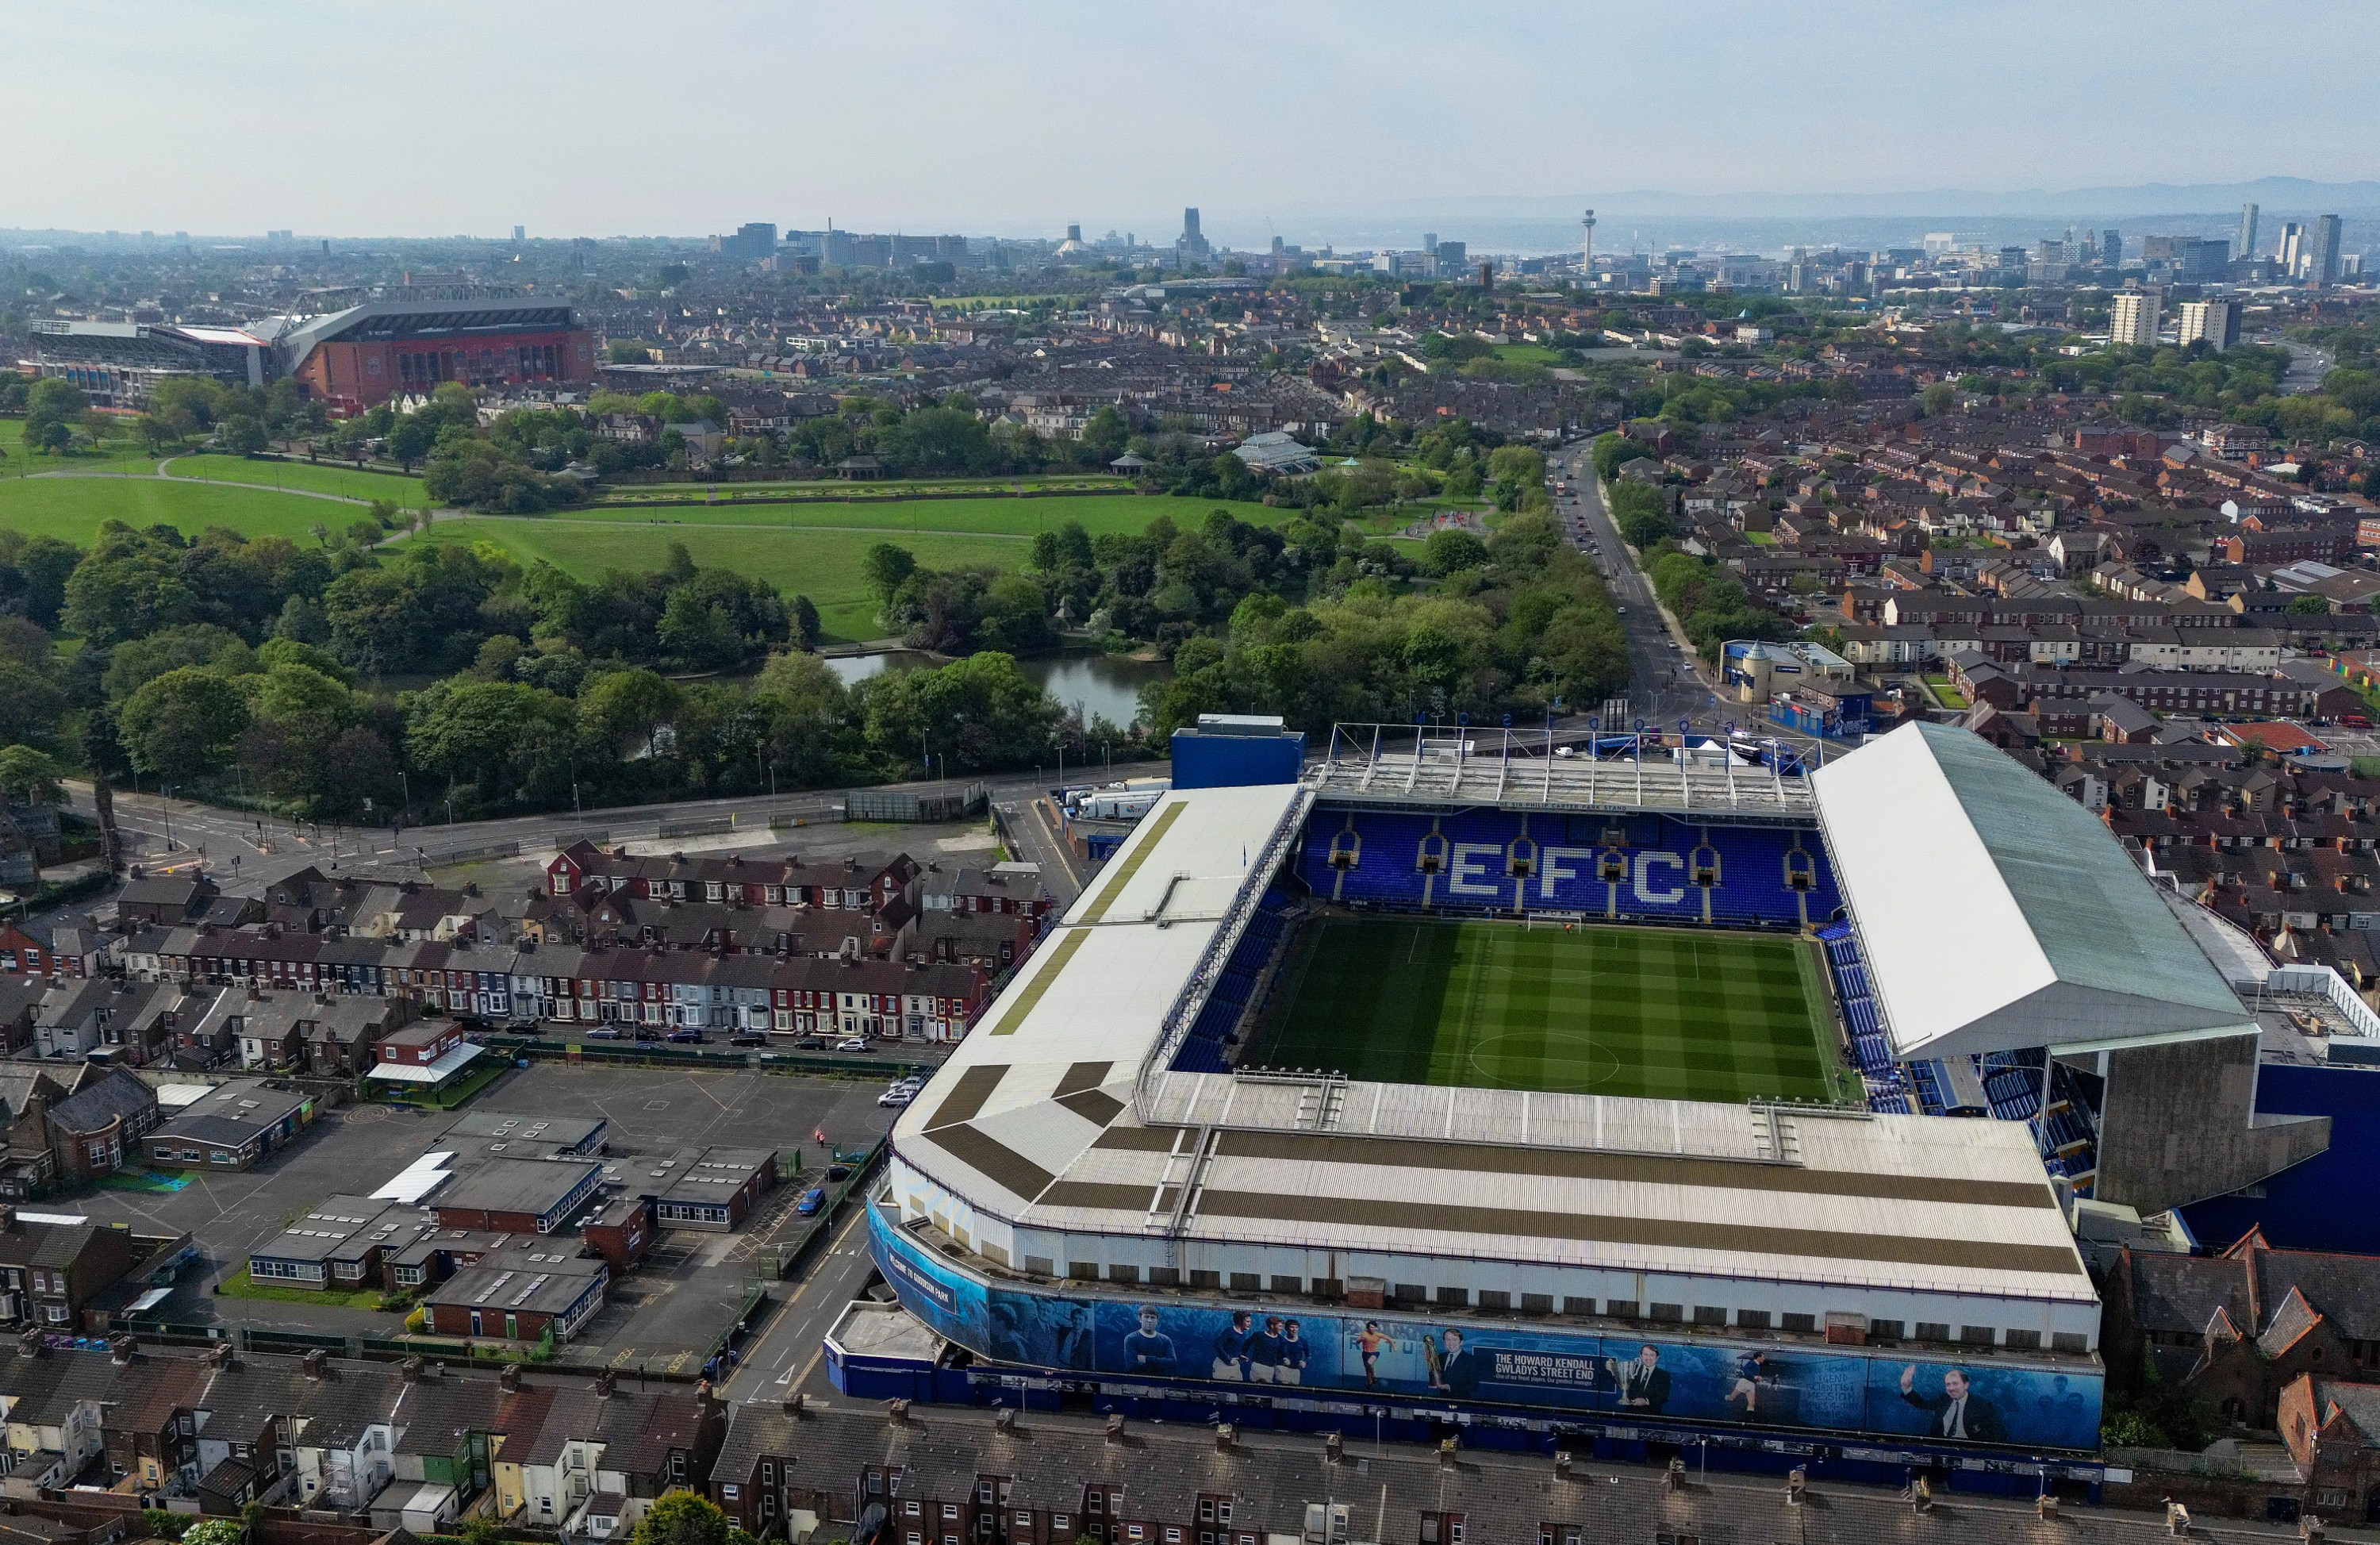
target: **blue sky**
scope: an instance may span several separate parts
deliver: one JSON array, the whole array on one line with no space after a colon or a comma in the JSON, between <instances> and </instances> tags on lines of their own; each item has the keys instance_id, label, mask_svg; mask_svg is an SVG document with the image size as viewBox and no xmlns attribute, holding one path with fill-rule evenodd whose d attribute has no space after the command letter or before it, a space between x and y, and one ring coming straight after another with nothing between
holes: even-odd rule
<instances>
[{"instance_id":1,"label":"blue sky","mask_svg":"<svg viewBox=\"0 0 2380 1545\"><path fill-rule=\"evenodd\" d=\"M1883 4L1864 0L1525 5L1205 1L1197 6L1014 0L1010 4L464 3L134 5L44 0L7 7L0 50L20 95L0 225L350 235L706 233L755 218L789 225L1040 235L1069 221L1169 237L1191 202L1222 240L1324 239L1342 213L1443 200L1586 196L1644 188L1699 193L1988 189L2228 181L2276 174L2338 181L2370 176L2380 6L2319 0Z\"/></svg>"}]
</instances>

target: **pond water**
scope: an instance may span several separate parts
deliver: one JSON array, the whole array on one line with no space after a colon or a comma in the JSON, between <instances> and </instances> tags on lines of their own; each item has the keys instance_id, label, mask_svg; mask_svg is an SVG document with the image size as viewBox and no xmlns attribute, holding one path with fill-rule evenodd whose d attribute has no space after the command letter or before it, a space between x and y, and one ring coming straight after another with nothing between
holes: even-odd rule
<instances>
[{"instance_id":1,"label":"pond water","mask_svg":"<svg viewBox=\"0 0 2380 1545\"><path fill-rule=\"evenodd\" d=\"M1129 725L1139 714L1139 692L1145 684L1171 677L1171 665L1101 653L1073 653L1019 660L1020 671L1054 698L1062 707L1079 711L1085 724L1103 716L1120 727ZM934 658L920 651L899 650L864 655L831 657L825 663L839 680L850 685L890 671L911 670L934 664Z\"/></svg>"}]
</instances>

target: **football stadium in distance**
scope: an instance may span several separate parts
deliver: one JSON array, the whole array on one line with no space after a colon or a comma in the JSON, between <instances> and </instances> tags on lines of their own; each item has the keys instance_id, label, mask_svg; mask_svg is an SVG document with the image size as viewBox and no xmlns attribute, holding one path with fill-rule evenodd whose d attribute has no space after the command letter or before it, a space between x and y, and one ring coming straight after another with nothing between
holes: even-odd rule
<instances>
[{"instance_id":1,"label":"football stadium in distance","mask_svg":"<svg viewBox=\"0 0 2380 1545\"><path fill-rule=\"evenodd\" d=\"M1920 1464L1971 1477L2097 1478L2100 1308L2068 1220L2078 1195L2151 1210L2240 1187L2323 1149L2324 1121L2252 1116L2256 1027L2225 979L2101 823L2028 771L1966 732L1920 724L1812 770L1780 748L1498 746L1413 728L1336 733L1323 760L1227 754L1263 726L1223 721L1176 738L1175 780L901 1120L868 1218L876 1259L905 1307L945 1343L928 1386L940 1398L1092 1405L1177 1418L1586 1441L1636 1456L1679 1442L1897 1476Z\"/></svg>"}]
</instances>

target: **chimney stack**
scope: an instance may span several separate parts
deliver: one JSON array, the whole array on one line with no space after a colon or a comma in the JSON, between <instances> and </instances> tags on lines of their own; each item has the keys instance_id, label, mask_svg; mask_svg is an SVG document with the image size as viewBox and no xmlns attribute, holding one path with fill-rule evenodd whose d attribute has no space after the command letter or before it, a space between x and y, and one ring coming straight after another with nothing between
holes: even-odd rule
<instances>
[{"instance_id":1,"label":"chimney stack","mask_svg":"<svg viewBox=\"0 0 2380 1545\"><path fill-rule=\"evenodd\" d=\"M1682 1491L1686 1484L1686 1467L1682 1458L1673 1456L1670 1461L1663 1477L1663 1483L1666 1490L1672 1492Z\"/></svg>"},{"instance_id":2,"label":"chimney stack","mask_svg":"<svg viewBox=\"0 0 2380 1545\"><path fill-rule=\"evenodd\" d=\"M2054 1492L2045 1491L2036 1496L2036 1514L2043 1521L2054 1521L2059 1516L2059 1500Z\"/></svg>"},{"instance_id":3,"label":"chimney stack","mask_svg":"<svg viewBox=\"0 0 2380 1545\"><path fill-rule=\"evenodd\" d=\"M499 1387L507 1392L517 1392L521 1387L521 1372L518 1365L507 1363L499 1371Z\"/></svg>"},{"instance_id":4,"label":"chimney stack","mask_svg":"<svg viewBox=\"0 0 2380 1545\"><path fill-rule=\"evenodd\" d=\"M408 1384L419 1382L422 1376L426 1361L419 1355L406 1357L400 1362L399 1369L402 1381Z\"/></svg>"},{"instance_id":5,"label":"chimney stack","mask_svg":"<svg viewBox=\"0 0 2380 1545\"><path fill-rule=\"evenodd\" d=\"M995 1429L1003 1433L1011 1433L1015 1430L1017 1412L1014 1407L1000 1406L995 1417Z\"/></svg>"},{"instance_id":6,"label":"chimney stack","mask_svg":"<svg viewBox=\"0 0 2380 1545\"><path fill-rule=\"evenodd\" d=\"M889 1421L893 1425L903 1425L907 1423L911 1402L904 1398L895 1398L888 1402L887 1413Z\"/></svg>"},{"instance_id":7,"label":"chimney stack","mask_svg":"<svg viewBox=\"0 0 2380 1545\"><path fill-rule=\"evenodd\" d=\"M327 1374L327 1352L322 1349L307 1351L301 1364L305 1377L311 1380L321 1380Z\"/></svg>"},{"instance_id":8,"label":"chimney stack","mask_svg":"<svg viewBox=\"0 0 2380 1545\"><path fill-rule=\"evenodd\" d=\"M1125 1417L1122 1413L1111 1413L1106 1417L1104 1430L1106 1442L1119 1446L1124 1442Z\"/></svg>"},{"instance_id":9,"label":"chimney stack","mask_svg":"<svg viewBox=\"0 0 2380 1545\"><path fill-rule=\"evenodd\" d=\"M787 1396L783 1403L783 1409L785 1415L795 1419L801 1419L806 1417L807 1407L807 1398L805 1393L797 1392Z\"/></svg>"},{"instance_id":10,"label":"chimney stack","mask_svg":"<svg viewBox=\"0 0 2380 1545\"><path fill-rule=\"evenodd\" d=\"M1459 1443L1457 1439L1451 1437L1440 1440L1438 1447L1439 1461L1441 1468L1452 1469L1458 1465Z\"/></svg>"},{"instance_id":11,"label":"chimney stack","mask_svg":"<svg viewBox=\"0 0 2380 1545\"><path fill-rule=\"evenodd\" d=\"M2301 1515L2300 1525L2300 1539L2306 1541L2319 1541L2325 1538L2325 1526L2319 1516L2310 1513Z\"/></svg>"},{"instance_id":12,"label":"chimney stack","mask_svg":"<svg viewBox=\"0 0 2380 1545\"><path fill-rule=\"evenodd\" d=\"M598 1399L610 1399L613 1393L615 1386L615 1377L609 1369L597 1372L593 1381L593 1392Z\"/></svg>"},{"instance_id":13,"label":"chimney stack","mask_svg":"<svg viewBox=\"0 0 2380 1545\"><path fill-rule=\"evenodd\" d=\"M2187 1506L2168 1497L2165 1502L2166 1523L2168 1535L2175 1538L2188 1538L2191 1533L2191 1518Z\"/></svg>"},{"instance_id":14,"label":"chimney stack","mask_svg":"<svg viewBox=\"0 0 2380 1545\"><path fill-rule=\"evenodd\" d=\"M128 1366L133 1359L138 1348L137 1339L129 1334L119 1334L109 1338L108 1345L112 1363L118 1367Z\"/></svg>"},{"instance_id":15,"label":"chimney stack","mask_svg":"<svg viewBox=\"0 0 2380 1545\"><path fill-rule=\"evenodd\" d=\"M1565 1480L1572 1478L1573 1461L1573 1457L1569 1452L1558 1450L1553 1456L1554 1473L1557 1479Z\"/></svg>"},{"instance_id":16,"label":"chimney stack","mask_svg":"<svg viewBox=\"0 0 2380 1545\"><path fill-rule=\"evenodd\" d=\"M1343 1462L1343 1438L1340 1432L1331 1431L1324 1434L1326 1463L1335 1465Z\"/></svg>"},{"instance_id":17,"label":"chimney stack","mask_svg":"<svg viewBox=\"0 0 2380 1545\"><path fill-rule=\"evenodd\" d=\"M1930 1511L1933 1502L1930 1481L1925 1476L1917 1476L1912 1481L1909 1493L1913 1511L1921 1513Z\"/></svg>"},{"instance_id":18,"label":"chimney stack","mask_svg":"<svg viewBox=\"0 0 2380 1545\"><path fill-rule=\"evenodd\" d=\"M1798 1506L1806 1502L1807 1485L1807 1476L1805 1467L1796 1466L1789 1473L1786 1494L1789 1504Z\"/></svg>"},{"instance_id":19,"label":"chimney stack","mask_svg":"<svg viewBox=\"0 0 2380 1545\"><path fill-rule=\"evenodd\" d=\"M1228 1454L1232 1449L1235 1433L1233 1425L1229 1422L1220 1422L1215 1429L1215 1440L1217 1451Z\"/></svg>"},{"instance_id":20,"label":"chimney stack","mask_svg":"<svg viewBox=\"0 0 2380 1545\"><path fill-rule=\"evenodd\" d=\"M209 1345L205 1360L211 1369L228 1369L234 1366L234 1350L229 1341L219 1341Z\"/></svg>"}]
</instances>

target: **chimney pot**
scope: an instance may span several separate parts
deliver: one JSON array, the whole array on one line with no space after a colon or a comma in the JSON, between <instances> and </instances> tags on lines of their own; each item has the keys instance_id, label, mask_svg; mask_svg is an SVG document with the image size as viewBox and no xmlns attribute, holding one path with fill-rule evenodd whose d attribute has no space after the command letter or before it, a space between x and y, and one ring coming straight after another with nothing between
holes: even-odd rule
<instances>
[{"instance_id":1,"label":"chimney pot","mask_svg":"<svg viewBox=\"0 0 2380 1545\"><path fill-rule=\"evenodd\" d=\"M1567 1451L1557 1451L1553 1457L1554 1470L1557 1478L1568 1479L1571 1476L1573 1463L1573 1456Z\"/></svg>"},{"instance_id":2,"label":"chimney pot","mask_svg":"<svg viewBox=\"0 0 2380 1545\"><path fill-rule=\"evenodd\" d=\"M910 1409L910 1401L905 1398L895 1398L888 1402L887 1412L890 1422L895 1425L906 1424Z\"/></svg>"},{"instance_id":3,"label":"chimney pot","mask_svg":"<svg viewBox=\"0 0 2380 1545\"><path fill-rule=\"evenodd\" d=\"M1806 1500L1807 1478L1806 1468L1795 1466L1789 1473L1786 1493L1789 1503L1798 1506Z\"/></svg>"},{"instance_id":4,"label":"chimney pot","mask_svg":"<svg viewBox=\"0 0 2380 1545\"><path fill-rule=\"evenodd\" d=\"M1450 1437L1440 1440L1438 1448L1438 1454L1440 1466L1444 1468L1452 1468L1457 1466L1459 1446L1457 1439Z\"/></svg>"},{"instance_id":5,"label":"chimney pot","mask_svg":"<svg viewBox=\"0 0 2380 1545\"><path fill-rule=\"evenodd\" d=\"M998 1409L995 1418L995 1428L1002 1432L1013 1432L1016 1426L1016 1411L1014 1407L1002 1406Z\"/></svg>"},{"instance_id":6,"label":"chimney pot","mask_svg":"<svg viewBox=\"0 0 2380 1545\"><path fill-rule=\"evenodd\" d=\"M2059 1515L2059 1500L2054 1492L2044 1491L2036 1498L2036 1509L2038 1516L2044 1520L2055 1520Z\"/></svg>"},{"instance_id":7,"label":"chimney pot","mask_svg":"<svg viewBox=\"0 0 2380 1545\"><path fill-rule=\"evenodd\" d=\"M1686 1483L1686 1467L1682 1458L1672 1456L1664 1474L1664 1486L1669 1491L1682 1491Z\"/></svg>"},{"instance_id":8,"label":"chimney pot","mask_svg":"<svg viewBox=\"0 0 2380 1545\"><path fill-rule=\"evenodd\" d=\"M1326 1462L1333 1464L1341 1463L1343 1458L1343 1437L1340 1432L1332 1431L1325 1434L1325 1445Z\"/></svg>"},{"instance_id":9,"label":"chimney pot","mask_svg":"<svg viewBox=\"0 0 2380 1545\"><path fill-rule=\"evenodd\" d=\"M596 1373L592 1391L599 1399L608 1399L613 1394L615 1382L614 1376L609 1369Z\"/></svg>"}]
</instances>

